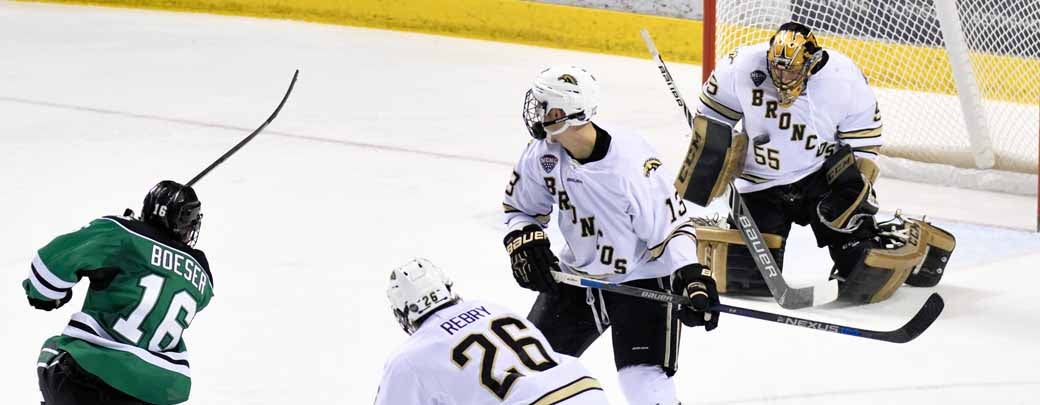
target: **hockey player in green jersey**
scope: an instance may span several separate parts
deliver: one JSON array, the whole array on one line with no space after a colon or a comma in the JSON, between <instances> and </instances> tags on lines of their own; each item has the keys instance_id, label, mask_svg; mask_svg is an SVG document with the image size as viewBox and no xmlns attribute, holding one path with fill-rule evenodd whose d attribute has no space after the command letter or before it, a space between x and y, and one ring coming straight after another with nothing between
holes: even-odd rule
<instances>
[{"instance_id":1,"label":"hockey player in green jersey","mask_svg":"<svg viewBox=\"0 0 1040 405\"><path fill-rule=\"evenodd\" d=\"M46 405L83 404L175 404L188 400L191 383L187 349L181 337L197 313L206 307L213 295L213 280L204 252L193 248L201 223L201 204L192 188L167 180L157 184L145 197L141 219L134 218L131 211L124 217L108 216L97 219L78 231L59 236L38 251L32 261L30 275L22 283L30 304L36 308L48 311L63 305L71 299L73 286L82 278L89 278L90 284L81 312L75 313L61 335L52 337L44 343L37 366L40 386Z\"/></svg>"}]
</instances>

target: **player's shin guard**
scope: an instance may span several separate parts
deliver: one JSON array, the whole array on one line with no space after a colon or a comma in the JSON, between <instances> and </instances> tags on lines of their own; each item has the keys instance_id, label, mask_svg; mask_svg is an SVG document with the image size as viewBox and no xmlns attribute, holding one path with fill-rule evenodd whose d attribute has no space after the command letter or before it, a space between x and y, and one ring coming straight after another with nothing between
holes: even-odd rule
<instances>
[{"instance_id":1,"label":"player's shin guard","mask_svg":"<svg viewBox=\"0 0 1040 405\"><path fill-rule=\"evenodd\" d=\"M634 405L679 405L673 380L659 366L637 365L622 368L618 372L618 377L621 388L629 404Z\"/></svg>"}]
</instances>

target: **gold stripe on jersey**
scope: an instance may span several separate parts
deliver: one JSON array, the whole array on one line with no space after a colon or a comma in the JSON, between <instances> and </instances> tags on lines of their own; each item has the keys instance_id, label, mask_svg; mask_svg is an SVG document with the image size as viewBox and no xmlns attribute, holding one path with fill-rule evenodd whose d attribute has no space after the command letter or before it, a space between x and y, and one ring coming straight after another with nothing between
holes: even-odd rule
<instances>
[{"instance_id":1,"label":"gold stripe on jersey","mask_svg":"<svg viewBox=\"0 0 1040 405\"><path fill-rule=\"evenodd\" d=\"M560 404L567 400L590 390L602 390L600 383L594 378L587 376L573 381L547 393L532 403L532 405L549 405Z\"/></svg>"},{"instance_id":2,"label":"gold stripe on jersey","mask_svg":"<svg viewBox=\"0 0 1040 405\"><path fill-rule=\"evenodd\" d=\"M673 229L671 233L660 243L648 249L650 253L650 261L655 260L662 255L669 242L674 238L680 236L686 236L696 241L695 226L692 218Z\"/></svg>"},{"instance_id":3,"label":"gold stripe on jersey","mask_svg":"<svg viewBox=\"0 0 1040 405\"><path fill-rule=\"evenodd\" d=\"M742 180L743 179L752 183L759 184L769 181L769 180L764 178L747 173L744 173L739 176Z\"/></svg>"},{"instance_id":4,"label":"gold stripe on jersey","mask_svg":"<svg viewBox=\"0 0 1040 405\"><path fill-rule=\"evenodd\" d=\"M592 279L597 280L605 280L614 275L615 274L594 274L588 273L576 268L572 267L566 267L578 275L583 277Z\"/></svg>"},{"instance_id":5,"label":"gold stripe on jersey","mask_svg":"<svg viewBox=\"0 0 1040 405\"><path fill-rule=\"evenodd\" d=\"M532 217L541 224L547 224L550 220L550 214L537 214ZM522 213L524 212L508 204L503 203L503 209L506 214L515 213Z\"/></svg>"},{"instance_id":6,"label":"gold stripe on jersey","mask_svg":"<svg viewBox=\"0 0 1040 405\"><path fill-rule=\"evenodd\" d=\"M836 134L838 139L859 139L879 137L881 136L881 126L876 128L871 128L853 131L844 132L840 131Z\"/></svg>"},{"instance_id":7,"label":"gold stripe on jersey","mask_svg":"<svg viewBox=\"0 0 1040 405\"><path fill-rule=\"evenodd\" d=\"M702 92L700 96L700 99L703 103L714 111L727 118L734 121L737 121L741 119L743 115L741 112L728 107L714 100L706 94Z\"/></svg>"},{"instance_id":8,"label":"gold stripe on jersey","mask_svg":"<svg viewBox=\"0 0 1040 405\"><path fill-rule=\"evenodd\" d=\"M880 153L880 145L873 145L869 146L854 147L852 148L853 152L867 153L877 155Z\"/></svg>"}]
</instances>

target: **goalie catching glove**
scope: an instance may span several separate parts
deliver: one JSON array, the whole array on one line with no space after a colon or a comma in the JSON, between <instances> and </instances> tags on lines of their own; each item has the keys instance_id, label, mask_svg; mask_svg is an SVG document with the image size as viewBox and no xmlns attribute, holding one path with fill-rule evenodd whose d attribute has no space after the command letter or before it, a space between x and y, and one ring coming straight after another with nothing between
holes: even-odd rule
<instances>
[{"instance_id":1,"label":"goalie catching glove","mask_svg":"<svg viewBox=\"0 0 1040 405\"><path fill-rule=\"evenodd\" d=\"M507 252L510 256L513 275L520 286L536 291L554 293L558 290L558 285L552 275L551 271L559 271L558 259L551 251L548 237L540 225L530 224L521 229L512 231L505 237L504 242Z\"/></svg>"},{"instance_id":2,"label":"goalie catching glove","mask_svg":"<svg viewBox=\"0 0 1040 405\"><path fill-rule=\"evenodd\" d=\"M715 281L712 277L712 271L708 268L696 263L682 267L675 273L672 288L675 293L691 298L692 306L682 306L678 314L680 320L684 325L692 327L704 326L706 331L711 331L717 327L719 315L719 311L710 309L720 304Z\"/></svg>"}]
</instances>

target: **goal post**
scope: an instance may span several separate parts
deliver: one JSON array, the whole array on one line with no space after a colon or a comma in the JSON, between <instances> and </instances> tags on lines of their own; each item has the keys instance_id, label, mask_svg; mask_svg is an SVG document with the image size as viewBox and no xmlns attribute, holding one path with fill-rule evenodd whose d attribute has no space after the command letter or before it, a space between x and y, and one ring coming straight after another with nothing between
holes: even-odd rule
<instances>
[{"instance_id":1,"label":"goal post","mask_svg":"<svg viewBox=\"0 0 1040 405\"><path fill-rule=\"evenodd\" d=\"M976 168L983 169L989 169L994 167L994 157L990 135L983 110L982 96L978 89L970 58L970 53L955 2L939 0L934 3L946 50L969 138L970 149L973 155Z\"/></svg>"},{"instance_id":2,"label":"goal post","mask_svg":"<svg viewBox=\"0 0 1040 405\"><path fill-rule=\"evenodd\" d=\"M1040 91L1040 1L1032 0L704 0L704 76L709 75L717 59L738 47L766 41L781 23L793 20L811 26L824 49L835 49L854 59L874 89L884 120L884 158L909 161L884 170L889 176L929 182L978 177L962 187L982 188L1022 194L1037 194L1040 183L1036 176L1040 163L1040 123L1036 112ZM948 175L954 169L962 171L955 176ZM932 177L915 178L924 172Z\"/></svg>"}]
</instances>

